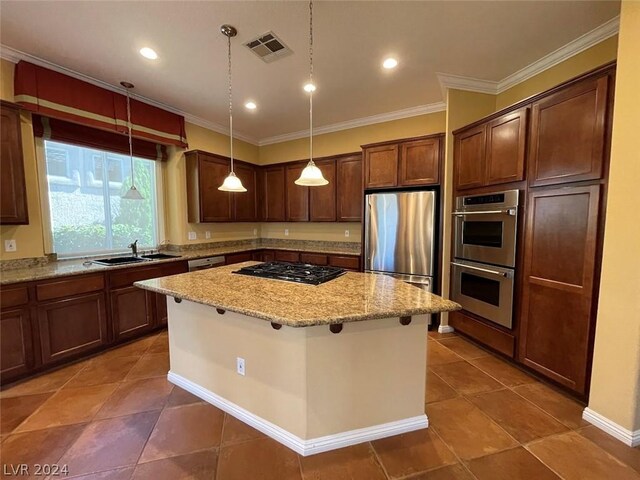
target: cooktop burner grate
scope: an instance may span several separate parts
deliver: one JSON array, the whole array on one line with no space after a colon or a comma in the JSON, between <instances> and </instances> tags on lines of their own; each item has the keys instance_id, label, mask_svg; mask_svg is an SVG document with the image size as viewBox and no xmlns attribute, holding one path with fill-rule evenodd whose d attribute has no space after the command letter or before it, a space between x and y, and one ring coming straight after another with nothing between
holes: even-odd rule
<instances>
[{"instance_id":1,"label":"cooktop burner grate","mask_svg":"<svg viewBox=\"0 0 640 480\"><path fill-rule=\"evenodd\" d=\"M307 284L317 285L331 280L345 273L345 269L329 266L320 266L298 263L274 262L268 262L242 268L232 273L234 273L265 278L275 279Z\"/></svg>"}]
</instances>

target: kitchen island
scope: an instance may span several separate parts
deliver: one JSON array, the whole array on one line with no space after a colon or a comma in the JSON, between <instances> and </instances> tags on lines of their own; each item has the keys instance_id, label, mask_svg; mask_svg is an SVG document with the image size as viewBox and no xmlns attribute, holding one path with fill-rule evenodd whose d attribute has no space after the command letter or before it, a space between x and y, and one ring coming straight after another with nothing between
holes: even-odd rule
<instances>
[{"instance_id":1,"label":"kitchen island","mask_svg":"<svg viewBox=\"0 0 640 480\"><path fill-rule=\"evenodd\" d=\"M173 297L168 300L170 361L169 380L304 455L312 454L427 427L428 420L424 412L426 364L426 327L429 314L459 309L459 305L387 276L350 272L320 285L307 285L235 274L238 269L256 262L247 263L138 282L136 286Z\"/></svg>"}]
</instances>

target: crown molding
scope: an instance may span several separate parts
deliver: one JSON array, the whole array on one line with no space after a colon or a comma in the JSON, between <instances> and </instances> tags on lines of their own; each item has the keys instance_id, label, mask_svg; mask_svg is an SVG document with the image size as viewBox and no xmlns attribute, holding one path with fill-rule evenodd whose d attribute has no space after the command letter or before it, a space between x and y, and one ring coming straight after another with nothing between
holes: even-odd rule
<instances>
[{"instance_id":1,"label":"crown molding","mask_svg":"<svg viewBox=\"0 0 640 480\"><path fill-rule=\"evenodd\" d=\"M617 16L581 36L499 81L489 81L475 78L443 73L437 74L443 94L443 98L446 98L446 89L448 88L497 95L520 83L525 81L607 39L617 34L619 30L620 18Z\"/></svg>"},{"instance_id":2,"label":"crown molding","mask_svg":"<svg viewBox=\"0 0 640 480\"><path fill-rule=\"evenodd\" d=\"M370 116L318 127L314 127L314 136L329 133L385 122L418 116L443 111L447 108L445 102L438 102L430 104L417 106L395 111ZM265 138L259 141L258 146L263 146L309 137L309 129L299 131Z\"/></svg>"},{"instance_id":3,"label":"crown molding","mask_svg":"<svg viewBox=\"0 0 640 480\"><path fill-rule=\"evenodd\" d=\"M603 41L617 34L619 30L620 22L619 16L616 16L598 27L575 39L565 45L501 80L498 84L497 93L501 93L514 86L570 58Z\"/></svg>"},{"instance_id":4,"label":"crown molding","mask_svg":"<svg viewBox=\"0 0 640 480\"><path fill-rule=\"evenodd\" d=\"M12 48L5 45L0 44L0 58L16 64L21 60L24 60L34 64L69 76L117 93L122 93L122 88L97 79L54 63ZM229 128L219 124L185 112L163 103L131 92L130 97L142 102L185 117L185 122L191 123L225 135L229 135ZM254 137L238 132L234 132L234 138L256 145L259 143Z\"/></svg>"}]
</instances>

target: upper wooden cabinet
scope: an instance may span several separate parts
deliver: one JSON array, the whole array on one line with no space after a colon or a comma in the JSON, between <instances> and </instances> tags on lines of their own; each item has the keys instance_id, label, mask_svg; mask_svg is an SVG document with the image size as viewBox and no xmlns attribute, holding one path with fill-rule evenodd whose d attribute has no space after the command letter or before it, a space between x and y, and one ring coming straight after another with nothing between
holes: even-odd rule
<instances>
[{"instance_id":1,"label":"upper wooden cabinet","mask_svg":"<svg viewBox=\"0 0 640 480\"><path fill-rule=\"evenodd\" d=\"M230 159L203 151L193 150L185 153L187 172L188 219L190 223L226 222L235 221L250 222L258 220L258 187L256 167L248 163L234 160L234 171L248 192L232 193L217 190L230 172Z\"/></svg>"},{"instance_id":2,"label":"upper wooden cabinet","mask_svg":"<svg viewBox=\"0 0 640 480\"><path fill-rule=\"evenodd\" d=\"M364 162L364 188L381 188L403 186L420 186L437 185L440 180L440 167L443 148L442 142L444 134L438 134L412 139L363 146Z\"/></svg>"},{"instance_id":3,"label":"upper wooden cabinet","mask_svg":"<svg viewBox=\"0 0 640 480\"><path fill-rule=\"evenodd\" d=\"M454 172L456 189L459 190L520 181L524 179L525 150L528 108L522 108L515 111L460 131L456 131L454 135Z\"/></svg>"},{"instance_id":4,"label":"upper wooden cabinet","mask_svg":"<svg viewBox=\"0 0 640 480\"><path fill-rule=\"evenodd\" d=\"M362 218L363 192L362 177L362 155L357 154L340 157L336 159L336 188L337 192L336 199L336 217L337 221L352 222L359 222Z\"/></svg>"},{"instance_id":5,"label":"upper wooden cabinet","mask_svg":"<svg viewBox=\"0 0 640 480\"><path fill-rule=\"evenodd\" d=\"M399 184L404 186L419 185L431 185L439 183L440 153L440 138L430 138L428 139L405 142L400 145Z\"/></svg>"},{"instance_id":6,"label":"upper wooden cabinet","mask_svg":"<svg viewBox=\"0 0 640 480\"><path fill-rule=\"evenodd\" d=\"M264 168L261 174L261 187L264 198L263 203L263 210L262 219L269 221L285 221L285 167L282 165L277 165Z\"/></svg>"},{"instance_id":7,"label":"upper wooden cabinet","mask_svg":"<svg viewBox=\"0 0 640 480\"><path fill-rule=\"evenodd\" d=\"M336 177L336 159L327 159L325 160L319 160L315 162L322 172L323 176L329 183L328 185L313 187L309 189L309 220L313 222L336 222L336 194L337 190Z\"/></svg>"},{"instance_id":8,"label":"upper wooden cabinet","mask_svg":"<svg viewBox=\"0 0 640 480\"><path fill-rule=\"evenodd\" d=\"M187 173L188 220L190 223L207 222L227 222L232 220L231 195L218 189L230 171L229 161L223 157L196 150L185 153Z\"/></svg>"},{"instance_id":9,"label":"upper wooden cabinet","mask_svg":"<svg viewBox=\"0 0 640 480\"><path fill-rule=\"evenodd\" d=\"M533 103L531 137L529 156L529 186L539 186L602 178L605 151L606 121L608 103L609 75L604 75L596 78L588 78Z\"/></svg>"},{"instance_id":10,"label":"upper wooden cabinet","mask_svg":"<svg viewBox=\"0 0 640 480\"><path fill-rule=\"evenodd\" d=\"M1 117L0 123L1 133L0 169L1 173L0 178L0 224L29 224L24 169L19 110L17 106L7 102L2 101L0 105Z\"/></svg>"},{"instance_id":11,"label":"upper wooden cabinet","mask_svg":"<svg viewBox=\"0 0 640 480\"><path fill-rule=\"evenodd\" d=\"M258 197L257 186L257 175L256 168L252 165L239 162L234 162L234 170L237 176L241 181L247 192L237 193L231 193L232 203L232 219L239 222L252 222L258 220L257 201Z\"/></svg>"},{"instance_id":12,"label":"upper wooden cabinet","mask_svg":"<svg viewBox=\"0 0 640 480\"><path fill-rule=\"evenodd\" d=\"M365 177L365 187L369 188L398 186L398 154L399 148L397 144L364 147Z\"/></svg>"},{"instance_id":13,"label":"upper wooden cabinet","mask_svg":"<svg viewBox=\"0 0 640 480\"><path fill-rule=\"evenodd\" d=\"M299 163L285 165L286 190L286 221L309 221L309 187L296 185L294 182L299 178L307 162L301 162ZM322 187L313 187L317 189Z\"/></svg>"}]
</instances>

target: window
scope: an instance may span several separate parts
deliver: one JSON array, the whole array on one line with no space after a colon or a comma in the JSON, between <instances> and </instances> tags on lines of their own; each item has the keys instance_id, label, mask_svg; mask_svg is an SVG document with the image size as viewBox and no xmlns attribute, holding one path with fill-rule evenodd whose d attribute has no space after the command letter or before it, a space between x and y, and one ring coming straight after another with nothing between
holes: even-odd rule
<instances>
[{"instance_id":1,"label":"window","mask_svg":"<svg viewBox=\"0 0 640 480\"><path fill-rule=\"evenodd\" d=\"M45 155L50 215L54 252L61 256L77 256L124 251L130 243L137 239L141 248L154 248L158 245L157 223L156 166L154 161L134 157L136 186L143 195L144 200L128 200L120 198L131 185L131 171L129 156L68 144L45 140ZM62 181L62 176L76 180L72 181Z\"/></svg>"}]
</instances>

